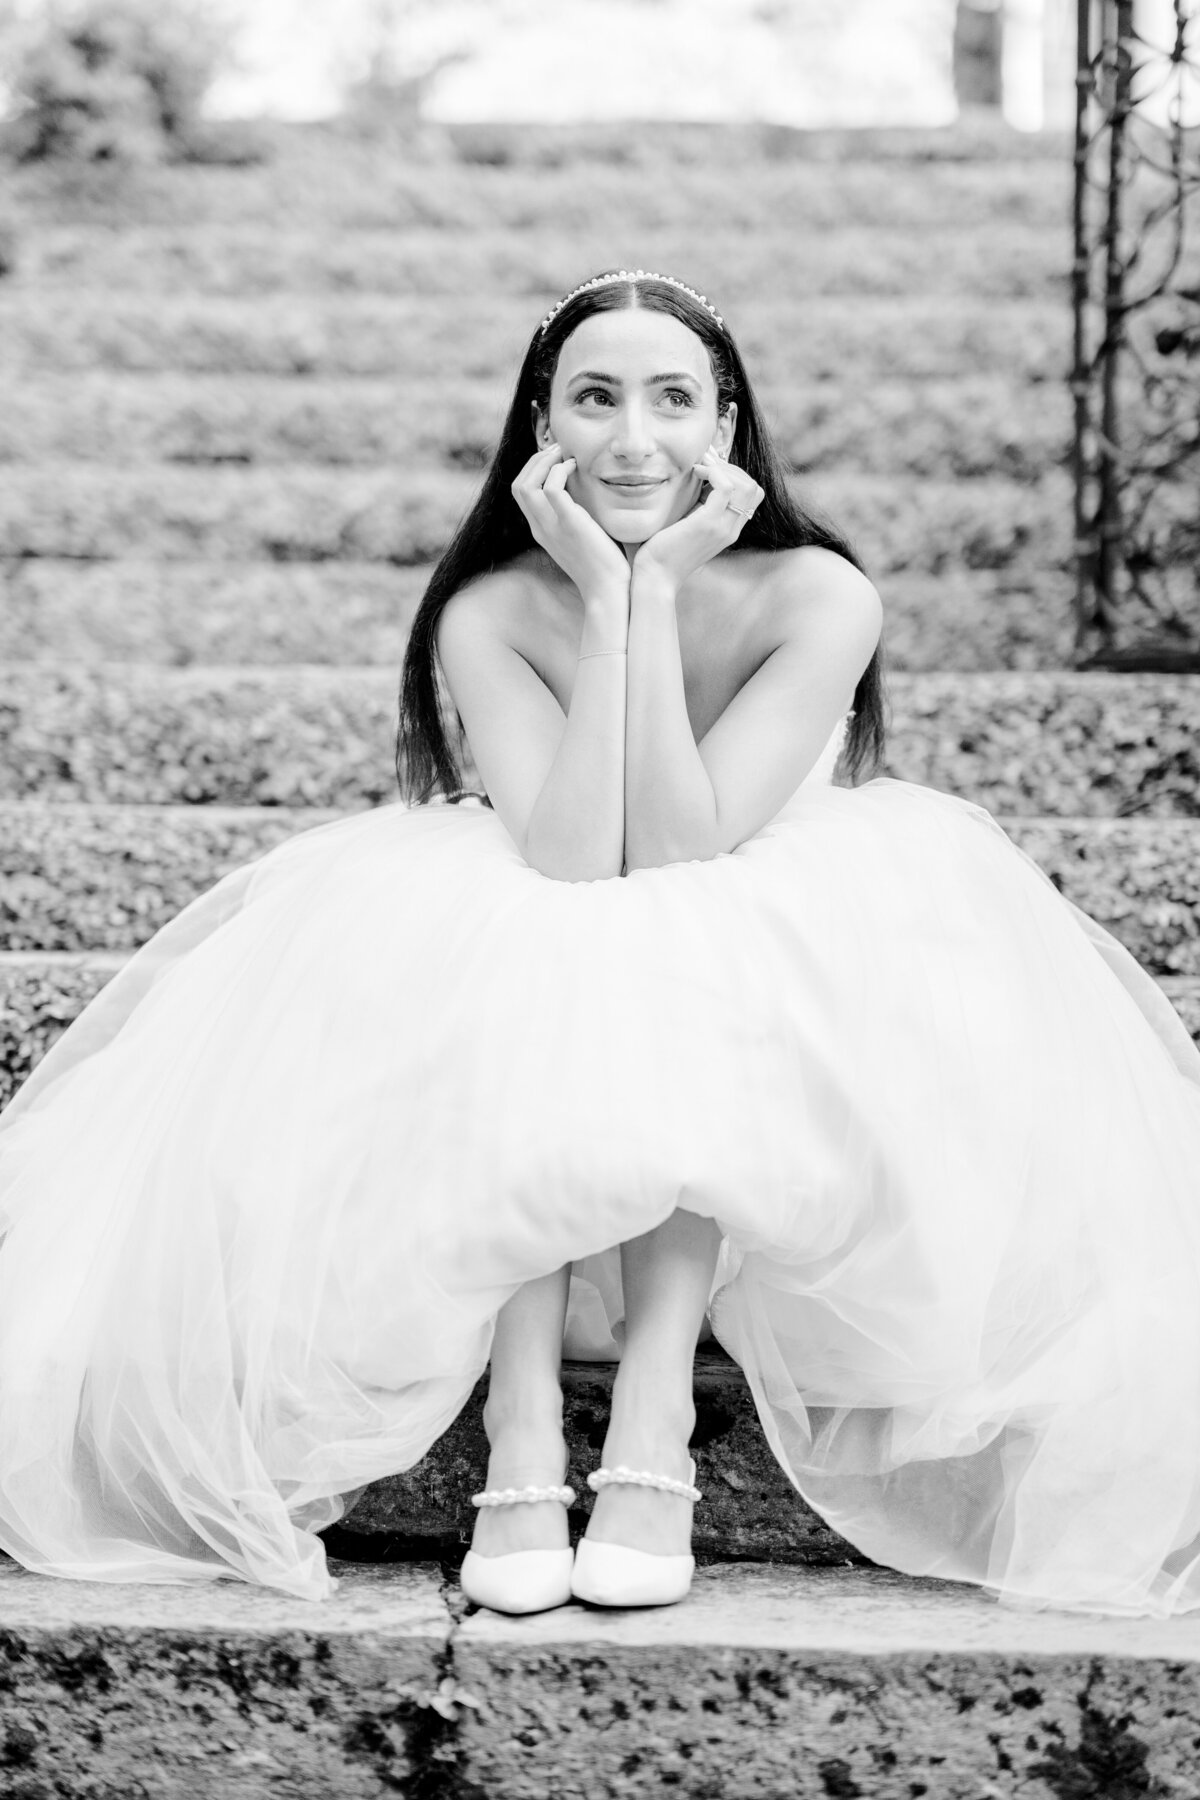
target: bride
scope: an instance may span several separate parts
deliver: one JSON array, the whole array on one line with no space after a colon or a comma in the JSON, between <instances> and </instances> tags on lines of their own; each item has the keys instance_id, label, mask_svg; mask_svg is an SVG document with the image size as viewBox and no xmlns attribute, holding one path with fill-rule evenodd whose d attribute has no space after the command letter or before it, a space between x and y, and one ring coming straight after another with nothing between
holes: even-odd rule
<instances>
[{"instance_id":1,"label":"bride","mask_svg":"<svg viewBox=\"0 0 1200 1800\"><path fill-rule=\"evenodd\" d=\"M976 1581L1010 1603L1160 1615L1200 1607L1200 1056L1154 982L972 803L875 774L883 742L879 599L843 541L790 500L731 334L711 303L672 277L625 271L598 276L559 301L532 336L492 472L429 585L406 652L398 753L403 803L314 828L223 879L147 944L46 1056L0 1124L0 1545L36 1570L119 1581L244 1577L319 1599L330 1587L319 1537L357 1487L417 1461L453 1419L489 1361L489 1465L462 1585L480 1603L528 1612L575 1597L613 1606L680 1600L690 1581L692 1355L705 1322L744 1369L770 1446L799 1490L864 1553L899 1570ZM567 1352L619 1360L587 1534L571 1552L560 1379ZM466 741L446 733L442 679Z\"/></svg>"}]
</instances>

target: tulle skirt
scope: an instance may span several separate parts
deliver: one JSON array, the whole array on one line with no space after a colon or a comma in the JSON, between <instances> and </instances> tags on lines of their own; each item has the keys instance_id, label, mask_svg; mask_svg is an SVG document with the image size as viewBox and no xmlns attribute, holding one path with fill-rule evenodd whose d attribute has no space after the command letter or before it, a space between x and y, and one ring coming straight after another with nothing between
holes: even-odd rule
<instances>
[{"instance_id":1,"label":"tulle skirt","mask_svg":"<svg viewBox=\"0 0 1200 1800\"><path fill-rule=\"evenodd\" d=\"M745 1370L770 1445L797 1488L852 1544L893 1568L979 1582L1013 1603L1160 1614L1200 1607L1200 1057L1161 991L1112 937L1066 900L982 808L920 786L882 777L855 789L806 784L773 822L732 853L588 884L551 881L525 864L496 814L478 803L386 807L309 830L219 882L141 949L52 1049L0 1122L0 1546L34 1569L95 1579L154 1581L238 1576L318 1599L330 1586L318 1532L364 1483L415 1464L453 1419L486 1365L496 1311L525 1279L574 1264L567 1354L617 1355L622 1311L616 1246L684 1208L717 1220L724 1237L711 1305L712 1330Z\"/></svg>"}]
</instances>

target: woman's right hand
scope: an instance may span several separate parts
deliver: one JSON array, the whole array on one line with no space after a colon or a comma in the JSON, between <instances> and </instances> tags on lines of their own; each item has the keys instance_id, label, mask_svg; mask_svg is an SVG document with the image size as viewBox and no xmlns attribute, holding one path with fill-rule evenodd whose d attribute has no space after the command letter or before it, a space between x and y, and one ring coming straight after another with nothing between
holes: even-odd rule
<instances>
[{"instance_id":1,"label":"woman's right hand","mask_svg":"<svg viewBox=\"0 0 1200 1800\"><path fill-rule=\"evenodd\" d=\"M565 458L560 446L553 443L530 458L512 485L513 495L530 524L533 537L578 588L585 603L610 601L621 596L628 605L631 573L625 554L583 507L576 503L566 491L566 481L576 465L574 459Z\"/></svg>"}]
</instances>

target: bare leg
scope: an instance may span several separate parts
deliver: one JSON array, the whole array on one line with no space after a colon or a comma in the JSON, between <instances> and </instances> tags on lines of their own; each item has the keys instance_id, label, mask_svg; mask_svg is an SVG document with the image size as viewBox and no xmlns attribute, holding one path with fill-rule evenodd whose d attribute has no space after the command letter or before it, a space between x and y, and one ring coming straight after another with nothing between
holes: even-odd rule
<instances>
[{"instance_id":1,"label":"bare leg","mask_svg":"<svg viewBox=\"0 0 1200 1800\"><path fill-rule=\"evenodd\" d=\"M524 1284L499 1312L492 1348L489 1391L483 1415L490 1451L486 1488L558 1485L563 1481L566 1455L562 1429L561 1361L570 1266ZM557 1501L479 1509L471 1548L484 1557L525 1550L565 1548L568 1544L567 1512Z\"/></svg>"},{"instance_id":2,"label":"bare leg","mask_svg":"<svg viewBox=\"0 0 1200 1800\"><path fill-rule=\"evenodd\" d=\"M712 1221L678 1208L664 1224L622 1246L622 1276L626 1311L625 1344L615 1381L611 1416L602 1459L605 1466L625 1465L686 1480L689 1468L688 1444L694 1427L693 1362L721 1239L719 1228ZM596 1497L587 1537L663 1555L686 1554L690 1543L691 1503L670 1493L624 1486L605 1488Z\"/></svg>"}]
</instances>

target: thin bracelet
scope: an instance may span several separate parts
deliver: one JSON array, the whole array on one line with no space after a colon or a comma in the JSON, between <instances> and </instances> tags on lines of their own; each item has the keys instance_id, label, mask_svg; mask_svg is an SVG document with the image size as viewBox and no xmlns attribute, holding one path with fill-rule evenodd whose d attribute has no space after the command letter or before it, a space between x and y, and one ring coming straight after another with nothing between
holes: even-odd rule
<instances>
[{"instance_id":1,"label":"thin bracelet","mask_svg":"<svg viewBox=\"0 0 1200 1800\"><path fill-rule=\"evenodd\" d=\"M576 660L584 660L590 657L607 656L623 656L627 655L627 649L621 649L617 650L603 650L595 652L581 653Z\"/></svg>"}]
</instances>

